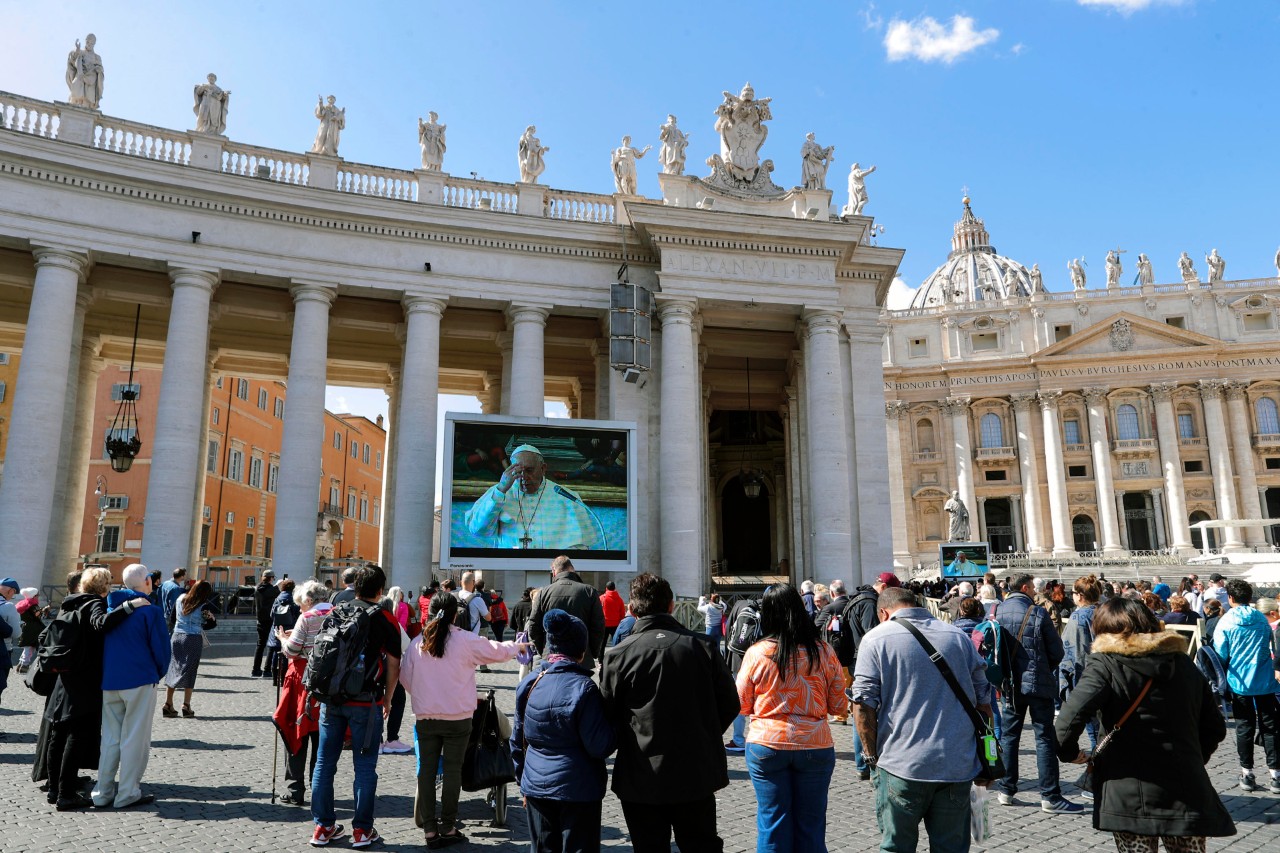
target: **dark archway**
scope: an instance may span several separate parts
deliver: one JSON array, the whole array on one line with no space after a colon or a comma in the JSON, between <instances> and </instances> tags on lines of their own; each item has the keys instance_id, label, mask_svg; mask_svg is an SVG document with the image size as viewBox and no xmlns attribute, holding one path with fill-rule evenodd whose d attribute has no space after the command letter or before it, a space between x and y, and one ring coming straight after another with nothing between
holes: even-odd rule
<instances>
[{"instance_id":1,"label":"dark archway","mask_svg":"<svg viewBox=\"0 0 1280 853\"><path fill-rule=\"evenodd\" d=\"M1010 502L1008 498L1000 497L991 497L984 500L984 517L986 534L992 554L1005 554L1010 551L1015 544Z\"/></svg>"},{"instance_id":2,"label":"dark archway","mask_svg":"<svg viewBox=\"0 0 1280 853\"><path fill-rule=\"evenodd\" d=\"M1077 552L1091 552L1096 550L1097 537L1095 524L1091 517L1081 514L1072 518L1074 546Z\"/></svg>"},{"instance_id":3,"label":"dark archway","mask_svg":"<svg viewBox=\"0 0 1280 853\"><path fill-rule=\"evenodd\" d=\"M721 515L723 554L726 566L722 573L739 576L769 574L772 565L770 495L768 485L762 482L760 496L753 498L746 497L739 478L734 477L725 484L721 497Z\"/></svg>"},{"instance_id":4,"label":"dark archway","mask_svg":"<svg viewBox=\"0 0 1280 853\"><path fill-rule=\"evenodd\" d=\"M1154 512L1152 508L1151 495L1145 492L1126 492L1123 497L1124 514L1129 550L1134 551L1149 551L1157 548L1154 526Z\"/></svg>"},{"instance_id":5,"label":"dark archway","mask_svg":"<svg viewBox=\"0 0 1280 853\"><path fill-rule=\"evenodd\" d=\"M1209 515L1202 511L1196 511L1189 516L1190 532L1193 546L1202 551L1215 549L1217 546L1215 532L1212 528L1197 528L1193 526L1199 522L1211 520Z\"/></svg>"}]
</instances>

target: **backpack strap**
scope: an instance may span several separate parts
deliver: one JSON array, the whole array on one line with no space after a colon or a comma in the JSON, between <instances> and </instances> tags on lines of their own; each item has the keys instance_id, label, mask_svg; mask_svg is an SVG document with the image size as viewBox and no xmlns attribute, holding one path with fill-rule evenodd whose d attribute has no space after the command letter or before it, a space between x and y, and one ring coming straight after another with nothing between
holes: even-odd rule
<instances>
[{"instance_id":1,"label":"backpack strap","mask_svg":"<svg viewBox=\"0 0 1280 853\"><path fill-rule=\"evenodd\" d=\"M952 670L941 653L933 646L919 629L908 621L904 620L895 620L895 624L900 624L911 633L923 648L959 701L973 724L977 735L981 735L987 727L985 722L958 682Z\"/></svg>"},{"instance_id":2,"label":"backpack strap","mask_svg":"<svg viewBox=\"0 0 1280 853\"><path fill-rule=\"evenodd\" d=\"M1029 602L1028 607L1017 634L1017 644L1021 646L1022 640L1032 614L1032 608L1036 606L1035 604L1028 599Z\"/></svg>"},{"instance_id":3,"label":"backpack strap","mask_svg":"<svg viewBox=\"0 0 1280 853\"><path fill-rule=\"evenodd\" d=\"M542 669L532 683L529 689L525 694L523 704L518 704L517 713L518 716L523 716L530 697L533 691L543 676L547 674L547 669ZM523 750L527 752L528 744L527 738L524 734L526 727L522 726L522 734Z\"/></svg>"}]
</instances>

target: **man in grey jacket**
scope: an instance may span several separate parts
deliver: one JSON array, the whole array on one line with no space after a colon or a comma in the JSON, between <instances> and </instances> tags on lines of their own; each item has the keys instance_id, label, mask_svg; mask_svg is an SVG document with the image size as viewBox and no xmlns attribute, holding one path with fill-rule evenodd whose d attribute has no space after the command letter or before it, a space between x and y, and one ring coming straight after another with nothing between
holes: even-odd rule
<instances>
[{"instance_id":1,"label":"man in grey jacket","mask_svg":"<svg viewBox=\"0 0 1280 853\"><path fill-rule=\"evenodd\" d=\"M1042 812L1072 814L1084 813L1083 806L1063 798L1059 782L1059 768L1053 731L1054 715L1053 698L1057 689L1057 669L1064 656L1063 643L1047 612L1033 603L1034 579L1029 573L1014 576L1007 598L997 606L994 617L1009 637L1013 651L1011 684L1001 687L1003 697L1001 746L1007 775L993 786L1000 805L1013 805L1019 779L1018 746L1025 719L1029 710L1035 738Z\"/></svg>"},{"instance_id":2,"label":"man in grey jacket","mask_svg":"<svg viewBox=\"0 0 1280 853\"><path fill-rule=\"evenodd\" d=\"M542 619L549 610L560 609L579 618L588 628L588 652L581 665L589 669L595 668L592 652L602 647L605 635L603 609L597 591L583 582L567 556L560 555L553 560L551 566L552 582L537 593L533 604L529 627L530 638L540 654L544 654L546 635Z\"/></svg>"}]
</instances>

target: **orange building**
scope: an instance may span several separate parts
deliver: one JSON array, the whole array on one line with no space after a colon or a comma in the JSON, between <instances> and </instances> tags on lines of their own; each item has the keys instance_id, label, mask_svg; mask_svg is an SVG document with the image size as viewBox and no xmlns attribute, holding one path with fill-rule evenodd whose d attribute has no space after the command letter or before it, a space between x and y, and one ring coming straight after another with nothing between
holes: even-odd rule
<instances>
[{"instance_id":1,"label":"orange building","mask_svg":"<svg viewBox=\"0 0 1280 853\"><path fill-rule=\"evenodd\" d=\"M12 351L0 350L0 477L2 477L9 420L14 398L13 392L16 382L20 357L19 348Z\"/></svg>"},{"instance_id":2,"label":"orange building","mask_svg":"<svg viewBox=\"0 0 1280 853\"><path fill-rule=\"evenodd\" d=\"M201 528L192 534L199 537L200 577L212 566L214 582L235 580L272 560L276 488L280 462L286 389L283 383L225 376L214 383L207 420ZM376 423L358 415L326 413L322 487L317 502L317 558L348 557L374 561L379 558L383 467L387 434L380 416ZM138 429L144 446L129 472L114 473L97 436L90 471L81 553L116 570L139 558L150 468L149 439L154 432L161 371L153 369L136 370ZM127 381L127 369L108 365L97 384L94 421L98 434L105 436ZM277 574L310 577L315 567L276 567ZM167 576L173 567L156 566Z\"/></svg>"}]
</instances>

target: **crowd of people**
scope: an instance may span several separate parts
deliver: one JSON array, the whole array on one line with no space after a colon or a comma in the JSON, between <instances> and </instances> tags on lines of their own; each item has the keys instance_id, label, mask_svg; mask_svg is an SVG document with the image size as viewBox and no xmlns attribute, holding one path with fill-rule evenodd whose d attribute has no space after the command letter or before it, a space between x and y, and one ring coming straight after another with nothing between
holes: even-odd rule
<instances>
[{"instance_id":1,"label":"crowd of people","mask_svg":"<svg viewBox=\"0 0 1280 853\"><path fill-rule=\"evenodd\" d=\"M974 800L1005 806L1018 803L1021 730L1031 718L1040 810L1059 816L1092 811L1094 828L1113 834L1118 850L1204 851L1206 838L1233 835L1235 827L1204 767L1234 720L1241 790L1280 793L1280 611L1242 580L1183 578L1175 589L1158 579L1117 584L1089 575L1066 585L1025 574L953 584L904 584L890 571L851 591L844 581L772 585L760 597L706 595L697 603L701 631L680 624L668 581L647 573L632 578L626 600L612 582L598 593L563 556L553 560L547 585L526 588L512 607L470 572L415 593L391 586L378 566L350 569L336 592L320 580L293 581L264 571L252 597L259 638L250 676L274 676L281 690L273 719L287 754L283 803L305 806L310 781L311 845L324 846L347 833L335 812L333 782L342 751L349 748L354 772L351 847L376 844L377 762L382 753L417 752L414 818L430 850L466 842L458 817L462 770L477 707L476 673L517 658L522 666L508 743L535 853L598 851L607 789L618 798L634 851L721 851L714 794L729 784L728 754L743 754L755 797L758 851L825 851L827 801L836 760L834 726L849 725L858 778L870 784L884 851L916 851L923 823L932 850L969 850ZM105 568L73 573L53 627L35 592L0 579L0 639L21 652L23 670L74 657L75 665L58 667L46 703L32 776L59 811L96 807L132 808L155 800L142 790L159 684L166 690L162 717L195 717L192 698L207 633L218 624L213 590L176 569L169 582L137 563L124 569L118 590ZM1091 808L1063 796L1061 764L1087 765L1077 784ZM1189 657L1185 636L1170 627L1202 623L1202 654ZM412 713L412 746L399 741L404 712ZM1254 771L1255 739L1263 747L1267 776ZM79 773L97 768L96 783Z\"/></svg>"}]
</instances>

